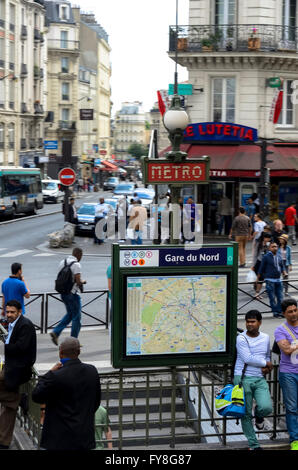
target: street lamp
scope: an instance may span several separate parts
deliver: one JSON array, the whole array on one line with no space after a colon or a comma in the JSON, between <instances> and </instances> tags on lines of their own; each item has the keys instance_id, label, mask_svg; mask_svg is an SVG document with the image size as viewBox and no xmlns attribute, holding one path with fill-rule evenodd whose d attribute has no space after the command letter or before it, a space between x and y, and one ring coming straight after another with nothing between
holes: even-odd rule
<instances>
[{"instance_id":1,"label":"street lamp","mask_svg":"<svg viewBox=\"0 0 298 470\"><path fill-rule=\"evenodd\" d=\"M184 130L185 130L189 123L189 119L188 115L181 105L181 101L180 96L174 94L169 110L166 111L163 117L163 122L166 129L167 129L172 146L172 150L166 154L166 157L174 162L180 162L185 160L187 153L180 151L180 146L182 142Z\"/></svg>"}]
</instances>

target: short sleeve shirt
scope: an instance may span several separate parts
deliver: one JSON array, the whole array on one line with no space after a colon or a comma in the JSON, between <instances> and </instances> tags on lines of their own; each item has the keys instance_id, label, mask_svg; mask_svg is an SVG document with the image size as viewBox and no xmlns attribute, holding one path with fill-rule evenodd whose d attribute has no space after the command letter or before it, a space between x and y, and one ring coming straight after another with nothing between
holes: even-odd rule
<instances>
[{"instance_id":1,"label":"short sleeve shirt","mask_svg":"<svg viewBox=\"0 0 298 470\"><path fill-rule=\"evenodd\" d=\"M71 267L70 269L71 269L73 277L73 282L75 279L75 275L77 274L81 274L81 266L76 257L75 257L71 255L67 259L67 265L68 265L73 262L74 262ZM72 289L71 293L75 294L76 293L79 291L79 286L75 283ZM59 266L59 270L61 270L63 268L65 260L62 260Z\"/></svg>"},{"instance_id":2,"label":"short sleeve shirt","mask_svg":"<svg viewBox=\"0 0 298 470\"><path fill-rule=\"evenodd\" d=\"M2 292L4 296L5 300L5 305L8 301L12 300L16 300L20 302L22 306L22 314L25 314L24 299L24 295L28 292L25 283L19 279L18 279L14 277L8 277L2 284Z\"/></svg>"},{"instance_id":3,"label":"short sleeve shirt","mask_svg":"<svg viewBox=\"0 0 298 470\"><path fill-rule=\"evenodd\" d=\"M293 207L288 207L285 212L285 224L288 226L294 226L296 223L295 217L296 215L296 209Z\"/></svg>"},{"instance_id":4,"label":"short sleeve shirt","mask_svg":"<svg viewBox=\"0 0 298 470\"><path fill-rule=\"evenodd\" d=\"M293 373L298 374L298 364L293 364L291 360L291 356L286 354L281 350L280 368L280 372ZM277 327L274 333L276 342L283 340L288 340L291 345L294 339L283 325L279 325L281 326ZM294 327L286 323L287 328L292 332L298 340L298 326Z\"/></svg>"}]
</instances>

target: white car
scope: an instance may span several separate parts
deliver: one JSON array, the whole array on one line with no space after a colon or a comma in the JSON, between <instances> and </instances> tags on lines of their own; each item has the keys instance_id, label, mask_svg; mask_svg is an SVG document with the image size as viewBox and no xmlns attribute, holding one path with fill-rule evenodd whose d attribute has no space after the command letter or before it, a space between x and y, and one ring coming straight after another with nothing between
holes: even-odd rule
<instances>
[{"instance_id":1,"label":"white car","mask_svg":"<svg viewBox=\"0 0 298 470\"><path fill-rule=\"evenodd\" d=\"M42 188L43 200L44 202L51 201L55 203L64 201L64 193L61 189L61 183L59 180L47 179L46 180L42 180Z\"/></svg>"}]
</instances>

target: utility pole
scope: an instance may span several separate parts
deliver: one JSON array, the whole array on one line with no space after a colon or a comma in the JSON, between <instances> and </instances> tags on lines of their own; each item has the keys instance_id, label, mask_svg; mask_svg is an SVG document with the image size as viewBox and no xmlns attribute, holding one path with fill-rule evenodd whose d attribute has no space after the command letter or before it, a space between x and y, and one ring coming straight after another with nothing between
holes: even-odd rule
<instances>
[{"instance_id":1,"label":"utility pole","mask_svg":"<svg viewBox=\"0 0 298 470\"><path fill-rule=\"evenodd\" d=\"M260 200L260 211L263 215L264 219L268 218L270 213L270 168L266 165L274 161L267 159L268 154L273 154L274 152L267 149L268 142L264 139L261 143L261 157L260 180L259 188Z\"/></svg>"}]
</instances>

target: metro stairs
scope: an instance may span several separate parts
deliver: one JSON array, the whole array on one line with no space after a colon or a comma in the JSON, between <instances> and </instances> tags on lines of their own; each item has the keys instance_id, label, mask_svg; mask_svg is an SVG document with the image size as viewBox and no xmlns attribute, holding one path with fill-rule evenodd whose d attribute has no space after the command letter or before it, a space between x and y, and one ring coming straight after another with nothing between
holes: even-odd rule
<instances>
[{"instance_id":1,"label":"metro stairs","mask_svg":"<svg viewBox=\"0 0 298 470\"><path fill-rule=\"evenodd\" d=\"M151 384L149 390L146 386L146 383L134 382L132 387L123 391L121 400L119 397L119 388L110 388L108 393L103 390L102 397L102 404L107 407L113 438L113 448L147 449L151 447L162 446L162 448L170 450L174 443L176 449L178 444L183 444L192 445L196 448L197 439L196 434L191 425L186 407L182 397L181 391L178 387L174 390L171 382L166 382ZM121 424L119 422L120 415L122 417Z\"/></svg>"}]
</instances>

